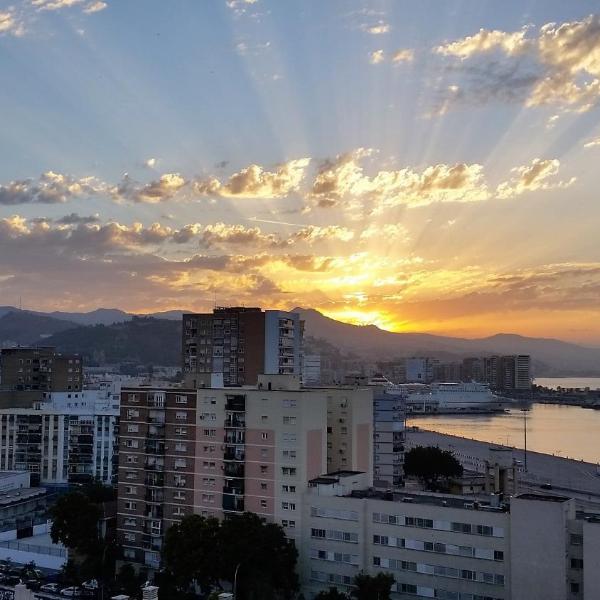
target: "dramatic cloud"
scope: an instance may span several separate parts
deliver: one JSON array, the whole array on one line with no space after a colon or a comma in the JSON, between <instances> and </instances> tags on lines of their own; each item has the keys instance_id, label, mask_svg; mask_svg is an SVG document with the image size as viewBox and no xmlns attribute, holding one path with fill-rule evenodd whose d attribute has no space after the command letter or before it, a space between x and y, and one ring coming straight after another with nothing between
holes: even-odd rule
<instances>
[{"instance_id":1,"label":"dramatic cloud","mask_svg":"<svg viewBox=\"0 0 600 600\"><path fill-rule=\"evenodd\" d=\"M448 56L454 56L464 59L468 58L476 54L488 52L492 50L501 50L510 55L514 55L524 51L530 42L524 38L528 29L523 29L517 32L509 33L496 30L489 30L482 29L476 34L435 48L436 53Z\"/></svg>"},{"instance_id":2,"label":"dramatic cloud","mask_svg":"<svg viewBox=\"0 0 600 600\"><path fill-rule=\"evenodd\" d=\"M371 177L364 173L361 160L373 153L369 150L359 149L352 153L340 155L334 160L324 162L317 173L309 196L317 206L326 207L338 205L343 200L347 200L350 204L357 199L362 201L364 206L370 205L370 212L379 211L386 207L401 205L412 207L425 205L437 202L462 202L486 200L489 196L486 184L483 180L483 168L477 164L436 165L428 167L420 173L408 168L392 171L380 171Z\"/></svg>"},{"instance_id":3,"label":"dramatic cloud","mask_svg":"<svg viewBox=\"0 0 600 600\"><path fill-rule=\"evenodd\" d=\"M31 4L37 8L42 11L47 10L49 11L60 10L64 8L70 8L74 6L82 4L84 0L31 0Z\"/></svg>"},{"instance_id":4,"label":"dramatic cloud","mask_svg":"<svg viewBox=\"0 0 600 600\"><path fill-rule=\"evenodd\" d=\"M93 177L89 177L78 179L62 174L51 171L47 171L36 180L29 179L13 181L5 185L0 185L0 205L13 205L29 203L37 203L52 204L63 203L76 198L89 196L99 193L104 189L103 184Z\"/></svg>"},{"instance_id":5,"label":"dramatic cloud","mask_svg":"<svg viewBox=\"0 0 600 600\"><path fill-rule=\"evenodd\" d=\"M322 227L316 226L310 226L303 228L294 234L292 238L295 241L303 241L308 243L312 243L322 241L336 241L347 242L354 238L354 232L345 227L334 225Z\"/></svg>"},{"instance_id":6,"label":"dramatic cloud","mask_svg":"<svg viewBox=\"0 0 600 600\"><path fill-rule=\"evenodd\" d=\"M183 187L187 185L187 181L178 173L167 173L160 176L160 178L142 186L134 181L127 174L118 185L111 189L111 193L114 198L130 200L135 202L155 204L171 200Z\"/></svg>"},{"instance_id":7,"label":"dramatic cloud","mask_svg":"<svg viewBox=\"0 0 600 600\"><path fill-rule=\"evenodd\" d=\"M414 57L414 51L411 49L402 49L395 52L392 56L392 63L402 63L409 62L413 61Z\"/></svg>"},{"instance_id":8,"label":"dramatic cloud","mask_svg":"<svg viewBox=\"0 0 600 600\"><path fill-rule=\"evenodd\" d=\"M371 52L369 56L369 60L371 64L378 64L384 61L385 59L384 51L382 49Z\"/></svg>"},{"instance_id":9,"label":"dramatic cloud","mask_svg":"<svg viewBox=\"0 0 600 600\"><path fill-rule=\"evenodd\" d=\"M437 54L461 59L464 72L467 76L475 74L469 82L466 93L454 100L461 101L492 99L515 101L524 101L526 106L555 105L567 110L585 111L600 102L600 15L591 15L585 19L561 24L551 23L545 25L531 36L532 28L526 28L510 33L494 30L480 30L477 34L442 45L434 49ZM484 59L490 55L479 68L465 65L470 59L478 58ZM498 56L506 63L498 67Z\"/></svg>"},{"instance_id":10,"label":"dramatic cloud","mask_svg":"<svg viewBox=\"0 0 600 600\"><path fill-rule=\"evenodd\" d=\"M25 33L24 24L18 20L11 8L6 11L0 11L0 36L5 35L21 36Z\"/></svg>"},{"instance_id":11,"label":"dramatic cloud","mask_svg":"<svg viewBox=\"0 0 600 600\"><path fill-rule=\"evenodd\" d=\"M270 247L277 247L282 244L280 238L273 234L265 234L258 227L248 228L242 225L228 225L221 222L215 224L207 225L202 232L201 237L201 244L207 247L222 244L232 244L255 245Z\"/></svg>"},{"instance_id":12,"label":"dramatic cloud","mask_svg":"<svg viewBox=\"0 0 600 600\"><path fill-rule=\"evenodd\" d=\"M566 188L575 182L575 178L565 181L547 181L552 178L559 172L560 163L558 159L546 160L535 158L529 166L517 167L511 170L515 174L512 179L499 185L497 189L497 196L502 199L513 197L528 191L544 190L548 190L560 188Z\"/></svg>"},{"instance_id":13,"label":"dramatic cloud","mask_svg":"<svg viewBox=\"0 0 600 600\"><path fill-rule=\"evenodd\" d=\"M235 198L283 198L298 190L310 162L310 158L301 158L278 165L274 171L268 171L259 165L253 164L234 174L224 183L213 177L194 182L194 190L198 195L209 196L217 196Z\"/></svg>"}]
</instances>

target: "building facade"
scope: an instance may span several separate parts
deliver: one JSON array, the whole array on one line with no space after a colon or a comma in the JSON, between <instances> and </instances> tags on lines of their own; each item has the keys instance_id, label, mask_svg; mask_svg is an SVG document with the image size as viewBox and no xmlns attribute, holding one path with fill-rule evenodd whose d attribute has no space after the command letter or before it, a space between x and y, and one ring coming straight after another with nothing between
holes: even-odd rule
<instances>
[{"instance_id":1,"label":"building facade","mask_svg":"<svg viewBox=\"0 0 600 600\"><path fill-rule=\"evenodd\" d=\"M287 375L262 375L254 387L232 388L170 389L126 388L122 390L118 520L119 537L124 549L123 559L149 569L158 569L163 537L167 528L191 513L223 519L227 514L251 511L268 520L281 524L290 538L297 540L302 527L302 498L309 480L328 470L329 458L337 449L336 460L345 459L351 468L364 467L370 474L372 429L359 419L361 408L356 409L356 418L339 416L335 435L339 442L329 444L332 434L328 434L328 407L335 403L339 415L353 405L354 390L301 389L298 377ZM360 407L370 396L362 392L355 404ZM368 411L372 419L372 405L369 401Z\"/></svg>"},{"instance_id":2,"label":"building facade","mask_svg":"<svg viewBox=\"0 0 600 600\"><path fill-rule=\"evenodd\" d=\"M71 483L82 483L96 479L108 484L116 482L116 469L118 465L118 444L119 395L107 391L87 390L79 392L42 392L42 401L34 403L31 408L0 408L0 470L24 470L30 472L33 485L65 485Z\"/></svg>"},{"instance_id":3,"label":"building facade","mask_svg":"<svg viewBox=\"0 0 600 600\"><path fill-rule=\"evenodd\" d=\"M209 374L222 374L224 386L253 385L257 384L259 373L300 375L303 324L297 313L278 311L263 311L259 308L232 307L228 308L215 308L213 312L201 314L191 313L183 314L182 343L182 371L186 387L194 388L209 385Z\"/></svg>"},{"instance_id":4,"label":"building facade","mask_svg":"<svg viewBox=\"0 0 600 600\"><path fill-rule=\"evenodd\" d=\"M7 391L23 391L56 392L68 391L77 392L82 390L83 382L83 367L81 357L77 355L64 355L56 352L54 348L18 348L3 349L0 352L0 389Z\"/></svg>"}]
</instances>

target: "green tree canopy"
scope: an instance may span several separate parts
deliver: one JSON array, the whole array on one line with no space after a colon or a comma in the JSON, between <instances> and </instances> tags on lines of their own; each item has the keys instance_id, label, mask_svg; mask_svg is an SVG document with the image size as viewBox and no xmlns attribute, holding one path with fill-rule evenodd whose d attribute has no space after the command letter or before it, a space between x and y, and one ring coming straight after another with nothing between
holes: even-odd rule
<instances>
[{"instance_id":1,"label":"green tree canopy","mask_svg":"<svg viewBox=\"0 0 600 600\"><path fill-rule=\"evenodd\" d=\"M83 492L72 492L61 496L50 510L50 514L52 518L51 537L54 543L61 543L68 548L84 554L89 554L96 551L99 540L99 522L101 515L101 509L90 500Z\"/></svg>"},{"instance_id":2,"label":"green tree canopy","mask_svg":"<svg viewBox=\"0 0 600 600\"><path fill-rule=\"evenodd\" d=\"M355 588L351 591L351 597L357 600L390 600L391 596L391 588L395 581L393 575L381 572L374 576L372 576L364 572L360 572L355 576L354 581Z\"/></svg>"},{"instance_id":3,"label":"green tree canopy","mask_svg":"<svg viewBox=\"0 0 600 600\"><path fill-rule=\"evenodd\" d=\"M172 574L179 590L186 591L194 581L205 587L226 581L233 585L237 573L237 600L286 600L293 597L298 588L298 580L295 570L297 558L297 552L293 542L287 539L282 528L278 525L265 522L252 512L239 515L233 515L221 522L214 519L206 519L197 515L190 515L167 531L163 551L163 558L166 568Z\"/></svg>"},{"instance_id":4,"label":"green tree canopy","mask_svg":"<svg viewBox=\"0 0 600 600\"><path fill-rule=\"evenodd\" d=\"M419 446L412 449L405 454L404 468L406 475L418 477L429 489L437 487L439 480L462 476L463 472L463 468L451 452L447 451L431 446L425 447Z\"/></svg>"},{"instance_id":5,"label":"green tree canopy","mask_svg":"<svg viewBox=\"0 0 600 600\"><path fill-rule=\"evenodd\" d=\"M171 571L178 586L185 589L195 580L202 586L208 586L218 580L220 563L219 558L220 551L219 546L220 525L218 520L213 518L207 519L198 515L191 515L167 529L163 551L163 559L166 567Z\"/></svg>"}]
</instances>

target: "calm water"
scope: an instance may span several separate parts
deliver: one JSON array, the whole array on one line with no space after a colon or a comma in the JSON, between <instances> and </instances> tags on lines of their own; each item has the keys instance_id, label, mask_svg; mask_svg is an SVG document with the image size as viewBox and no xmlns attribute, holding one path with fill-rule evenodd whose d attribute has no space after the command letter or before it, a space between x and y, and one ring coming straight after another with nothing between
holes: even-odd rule
<instances>
[{"instance_id":1,"label":"calm water","mask_svg":"<svg viewBox=\"0 0 600 600\"><path fill-rule=\"evenodd\" d=\"M527 416L527 447L531 450L573 458L600 464L600 410L593 410L572 406L534 404ZM509 413L488 415L449 415L409 417L408 424L440 432L522 448L524 444L524 424L523 413L516 409L510 409Z\"/></svg>"},{"instance_id":2,"label":"calm water","mask_svg":"<svg viewBox=\"0 0 600 600\"><path fill-rule=\"evenodd\" d=\"M564 378L535 378L534 383L548 388L557 389L558 387L567 388L584 388L588 387L591 389L600 389L600 378L596 377L566 377Z\"/></svg>"}]
</instances>

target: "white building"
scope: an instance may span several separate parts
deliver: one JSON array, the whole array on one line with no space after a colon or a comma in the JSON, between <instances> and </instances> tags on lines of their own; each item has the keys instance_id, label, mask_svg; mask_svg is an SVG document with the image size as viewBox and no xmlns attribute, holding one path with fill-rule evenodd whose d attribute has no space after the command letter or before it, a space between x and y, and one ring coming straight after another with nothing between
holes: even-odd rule
<instances>
[{"instance_id":1,"label":"white building","mask_svg":"<svg viewBox=\"0 0 600 600\"><path fill-rule=\"evenodd\" d=\"M374 575L380 572L391 573L395 579L392 600L407 600L415 598L437 598L445 600L589 600L597 598L600 585L600 517L576 512L574 501L565 497L523 494L511 499L510 504L476 502L464 497L438 494L377 492L366 487L361 473L347 472L322 476L312 481L304 500L304 514L299 566L303 590L308 599L332 586L347 592L351 591L354 578L362 570Z\"/></svg>"},{"instance_id":2,"label":"white building","mask_svg":"<svg viewBox=\"0 0 600 600\"><path fill-rule=\"evenodd\" d=\"M45 392L42 401L34 403L33 408L12 408L0 409L0 470L25 470L31 473L33 483L46 485L74 483L98 479L106 483L113 482L116 474L118 441L119 397L118 386L101 385L96 389L73 392Z\"/></svg>"},{"instance_id":3,"label":"white building","mask_svg":"<svg viewBox=\"0 0 600 600\"><path fill-rule=\"evenodd\" d=\"M265 310L265 341L264 374L276 374L301 375L301 355L303 335L303 324L298 313L273 310Z\"/></svg>"}]
</instances>

